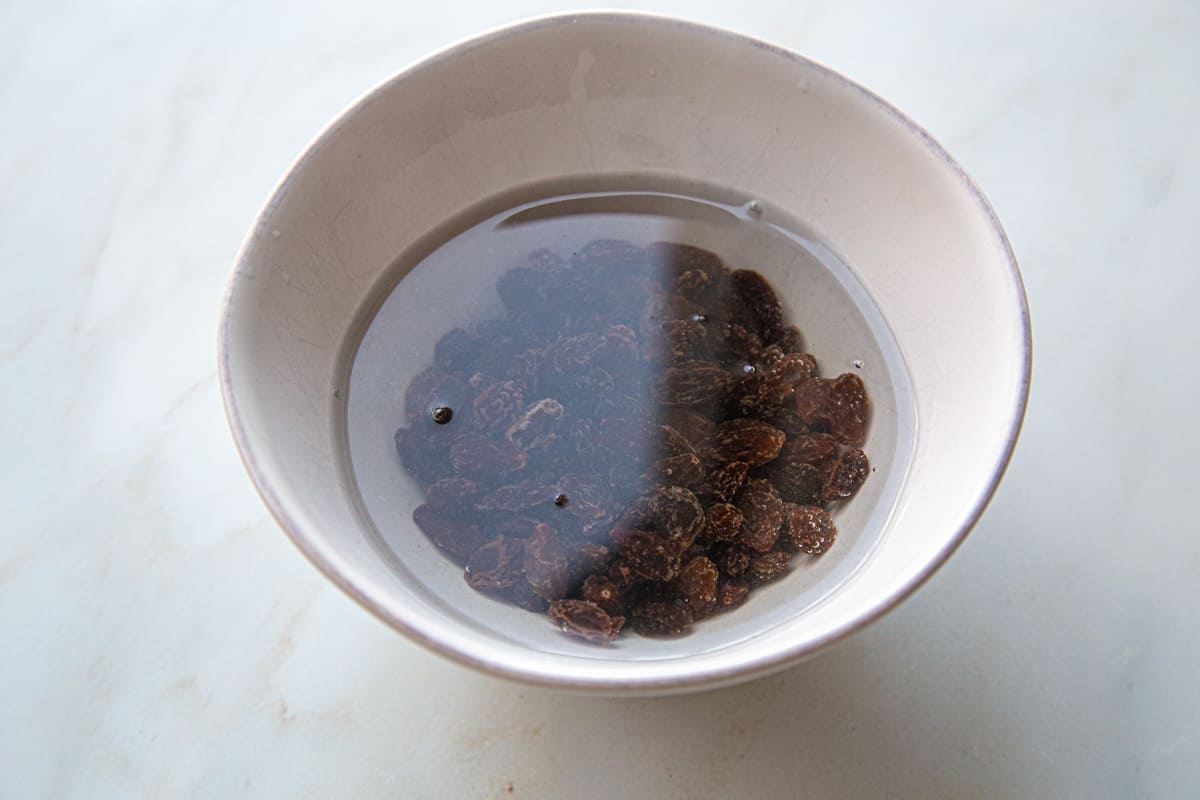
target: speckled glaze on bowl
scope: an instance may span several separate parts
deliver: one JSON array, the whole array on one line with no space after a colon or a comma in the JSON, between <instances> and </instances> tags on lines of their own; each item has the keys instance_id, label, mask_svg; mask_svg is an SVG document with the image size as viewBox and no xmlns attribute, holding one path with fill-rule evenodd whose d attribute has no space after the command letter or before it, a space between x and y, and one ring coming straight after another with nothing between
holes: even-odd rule
<instances>
[{"instance_id":1,"label":"speckled glaze on bowl","mask_svg":"<svg viewBox=\"0 0 1200 800\"><path fill-rule=\"evenodd\" d=\"M726 31L653 15L597 12L541 18L488 33L439 52L382 83L333 122L290 169L254 225L235 266L220 323L219 369L230 426L251 478L283 529L325 575L389 625L457 661L497 675L541 685L613 694L664 694L732 684L785 667L875 620L922 584L961 542L989 500L1008 461L1024 414L1030 369L1030 326L1021 279L1000 226L979 190L936 142L891 106L838 74L785 50ZM755 595L744 608L697 626L697 634L666 642L632 638L616 647L596 647L571 641L531 614L510 625L511 608L481 601L447 570L444 586L382 546L347 465L344 397L349 365L366 310L396 282L397 257L435 229L486 199L536 183L656 175L677 185L714 185L796 220L844 260L886 323L878 396L867 450L889 473L871 481L838 522L874 542L850 560L836 548L823 558L843 573L832 590L797 606L804 579L791 576ZM792 305L804 302L784 270L769 275Z\"/></svg>"}]
</instances>

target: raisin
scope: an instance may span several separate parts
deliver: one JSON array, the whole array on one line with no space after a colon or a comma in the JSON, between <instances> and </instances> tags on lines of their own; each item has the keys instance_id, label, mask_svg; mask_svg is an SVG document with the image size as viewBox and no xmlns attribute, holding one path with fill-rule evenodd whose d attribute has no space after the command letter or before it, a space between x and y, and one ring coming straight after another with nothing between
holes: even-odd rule
<instances>
[{"instance_id":1,"label":"raisin","mask_svg":"<svg viewBox=\"0 0 1200 800\"><path fill-rule=\"evenodd\" d=\"M829 514L822 507L811 505L793 506L788 510L787 525L787 535L794 548L811 555L819 555L827 551L836 540L837 530Z\"/></svg>"},{"instance_id":2,"label":"raisin","mask_svg":"<svg viewBox=\"0 0 1200 800\"><path fill-rule=\"evenodd\" d=\"M564 408L558 401L551 398L543 398L528 406L508 428L504 436L509 440L529 450L541 437L553 432L564 413Z\"/></svg>"},{"instance_id":3,"label":"raisin","mask_svg":"<svg viewBox=\"0 0 1200 800\"><path fill-rule=\"evenodd\" d=\"M719 543L713 550L714 560L720 571L725 575L737 577L744 574L749 567L750 553L745 547L736 542Z\"/></svg>"},{"instance_id":4,"label":"raisin","mask_svg":"<svg viewBox=\"0 0 1200 800\"><path fill-rule=\"evenodd\" d=\"M462 500L473 498L485 491L487 486L479 482L460 477L448 477L437 480L426 489L426 498L428 505L450 514L461 512L464 506Z\"/></svg>"},{"instance_id":5,"label":"raisin","mask_svg":"<svg viewBox=\"0 0 1200 800\"><path fill-rule=\"evenodd\" d=\"M471 416L467 412L474 397L474 393L465 379L458 374L446 372L437 367L431 367L414 378L406 391L404 400L406 417L410 423L430 418L433 408L442 406L451 408L456 413L455 423L467 423Z\"/></svg>"},{"instance_id":6,"label":"raisin","mask_svg":"<svg viewBox=\"0 0 1200 800\"><path fill-rule=\"evenodd\" d=\"M521 416L524 408L523 386L517 381L507 380L489 384L483 389L475 399L473 405L473 422L476 428L484 432L505 431Z\"/></svg>"},{"instance_id":7,"label":"raisin","mask_svg":"<svg viewBox=\"0 0 1200 800\"><path fill-rule=\"evenodd\" d=\"M719 462L743 461L752 466L764 464L776 458L786 438L782 431L758 420L742 418L727 421L720 424L716 433L710 441L709 449L714 459Z\"/></svg>"},{"instance_id":8,"label":"raisin","mask_svg":"<svg viewBox=\"0 0 1200 800\"><path fill-rule=\"evenodd\" d=\"M687 603L692 612L694 619L700 619L709 614L715 606L719 572L714 563L706 557L700 556L691 559L684 565L677 580L679 596Z\"/></svg>"},{"instance_id":9,"label":"raisin","mask_svg":"<svg viewBox=\"0 0 1200 800\"><path fill-rule=\"evenodd\" d=\"M662 277L664 283L687 297L700 297L706 290L719 285L725 278L726 269L720 258L716 254L698 247L680 243L660 241L650 244L646 252L651 265Z\"/></svg>"},{"instance_id":10,"label":"raisin","mask_svg":"<svg viewBox=\"0 0 1200 800\"><path fill-rule=\"evenodd\" d=\"M483 542L483 536L478 526L454 518L429 504L422 504L413 511L413 521L431 542L457 562L462 564Z\"/></svg>"},{"instance_id":11,"label":"raisin","mask_svg":"<svg viewBox=\"0 0 1200 800\"><path fill-rule=\"evenodd\" d=\"M782 328L782 306L773 289L763 276L751 270L735 270L730 277L735 305L745 319L755 322L754 332L764 339L771 341L778 337Z\"/></svg>"},{"instance_id":12,"label":"raisin","mask_svg":"<svg viewBox=\"0 0 1200 800\"><path fill-rule=\"evenodd\" d=\"M557 483L557 491L565 497L565 509L572 514L583 519L596 519L604 516L612 506L612 496L606 481L595 475L580 473L563 475Z\"/></svg>"},{"instance_id":13,"label":"raisin","mask_svg":"<svg viewBox=\"0 0 1200 800\"><path fill-rule=\"evenodd\" d=\"M466 475L484 478L490 477L524 468L527 458L526 451L514 443L505 441L496 441L477 433L466 433L456 439L450 451L450 461L456 470Z\"/></svg>"},{"instance_id":14,"label":"raisin","mask_svg":"<svg viewBox=\"0 0 1200 800\"><path fill-rule=\"evenodd\" d=\"M589 541L584 541L576 544L573 556L570 560L576 564L588 574L604 573L611 559L610 549L605 545Z\"/></svg>"},{"instance_id":15,"label":"raisin","mask_svg":"<svg viewBox=\"0 0 1200 800\"><path fill-rule=\"evenodd\" d=\"M822 433L808 433L797 436L791 437L785 445L780 455L781 460L805 464L819 465L835 453L838 448L838 441L833 435Z\"/></svg>"},{"instance_id":16,"label":"raisin","mask_svg":"<svg viewBox=\"0 0 1200 800\"><path fill-rule=\"evenodd\" d=\"M760 351L763 345L758 335L742 325L732 322L721 324L719 329L720 341L720 349L722 353L733 358L748 362L752 361Z\"/></svg>"},{"instance_id":17,"label":"raisin","mask_svg":"<svg viewBox=\"0 0 1200 800\"><path fill-rule=\"evenodd\" d=\"M596 271L602 281L608 273L627 274L644 270L646 263L646 250L627 241L612 239L600 239L589 242L572 255L570 261L573 268L580 269L590 268Z\"/></svg>"},{"instance_id":18,"label":"raisin","mask_svg":"<svg viewBox=\"0 0 1200 800\"><path fill-rule=\"evenodd\" d=\"M793 557L787 553L773 552L775 553L760 553L750 556L750 565L746 572L754 583L765 583L781 578L788 573L788 565Z\"/></svg>"},{"instance_id":19,"label":"raisin","mask_svg":"<svg viewBox=\"0 0 1200 800\"><path fill-rule=\"evenodd\" d=\"M698 494L719 503L727 503L733 500L740 490L747 476L749 469L749 463L742 461L731 461L718 467L708 474L707 478L699 489Z\"/></svg>"},{"instance_id":20,"label":"raisin","mask_svg":"<svg viewBox=\"0 0 1200 800\"><path fill-rule=\"evenodd\" d=\"M434 356L436 366L440 369L449 372L470 372L475 360L478 342L466 331L456 327L443 336L435 345Z\"/></svg>"},{"instance_id":21,"label":"raisin","mask_svg":"<svg viewBox=\"0 0 1200 800\"><path fill-rule=\"evenodd\" d=\"M705 520L704 537L709 542L729 541L737 537L743 522L743 514L736 506L726 503L716 503L708 507L705 511Z\"/></svg>"},{"instance_id":22,"label":"raisin","mask_svg":"<svg viewBox=\"0 0 1200 800\"><path fill-rule=\"evenodd\" d=\"M655 530L676 546L680 552L692 544L704 526L704 515L703 508L694 494L686 488L679 486L665 486L659 488L647 498L646 512Z\"/></svg>"},{"instance_id":23,"label":"raisin","mask_svg":"<svg viewBox=\"0 0 1200 800\"><path fill-rule=\"evenodd\" d=\"M852 446L861 446L864 440L869 407L867 397L861 379L852 373L846 373L835 379L814 378L801 383L796 390L796 409L809 425L825 425L839 441Z\"/></svg>"},{"instance_id":24,"label":"raisin","mask_svg":"<svg viewBox=\"0 0 1200 800\"><path fill-rule=\"evenodd\" d=\"M563 258L557 254L545 248L539 248L528 255L527 260L530 267L546 272L550 272L561 270L566 264Z\"/></svg>"},{"instance_id":25,"label":"raisin","mask_svg":"<svg viewBox=\"0 0 1200 800\"><path fill-rule=\"evenodd\" d=\"M450 472L450 465L440 444L444 437L436 435L430 430L435 426L418 424L410 428L401 428L396 431L394 438L396 449L405 468L422 483L432 483L445 476Z\"/></svg>"},{"instance_id":26,"label":"raisin","mask_svg":"<svg viewBox=\"0 0 1200 800\"><path fill-rule=\"evenodd\" d=\"M521 579L521 562L525 547L521 540L500 536L492 541L480 547L473 552L466 564L464 574L467 583L474 588L484 590L506 589Z\"/></svg>"},{"instance_id":27,"label":"raisin","mask_svg":"<svg viewBox=\"0 0 1200 800\"><path fill-rule=\"evenodd\" d=\"M716 432L716 423L706 415L699 414L692 410L680 408L669 408L664 415L664 426L670 428L681 435L695 448L701 445Z\"/></svg>"},{"instance_id":28,"label":"raisin","mask_svg":"<svg viewBox=\"0 0 1200 800\"><path fill-rule=\"evenodd\" d=\"M768 474L784 501L802 505L821 503L824 486L824 475L820 468L811 464L789 460L778 459L770 464Z\"/></svg>"},{"instance_id":29,"label":"raisin","mask_svg":"<svg viewBox=\"0 0 1200 800\"><path fill-rule=\"evenodd\" d=\"M660 459L652 464L647 472L643 474L642 482L651 483L660 483L690 487L696 487L704 478L704 472L700 457L693 453L684 453L679 455Z\"/></svg>"},{"instance_id":30,"label":"raisin","mask_svg":"<svg viewBox=\"0 0 1200 800\"><path fill-rule=\"evenodd\" d=\"M647 636L678 636L685 632L693 623L693 613L685 601L676 599L649 598L638 605L633 611L632 623L639 632Z\"/></svg>"},{"instance_id":31,"label":"raisin","mask_svg":"<svg viewBox=\"0 0 1200 800\"><path fill-rule=\"evenodd\" d=\"M803 337L799 329L795 326L787 326L779 330L773 343L780 347L780 349L787 353L804 353ZM815 361L813 365L815 371Z\"/></svg>"},{"instance_id":32,"label":"raisin","mask_svg":"<svg viewBox=\"0 0 1200 800\"><path fill-rule=\"evenodd\" d=\"M615 638L625 623L624 617L613 617L598 605L584 600L562 599L551 603L548 611L549 619L565 633L596 643L608 642Z\"/></svg>"},{"instance_id":33,"label":"raisin","mask_svg":"<svg viewBox=\"0 0 1200 800\"><path fill-rule=\"evenodd\" d=\"M597 354L597 360L600 366L618 374L622 373L632 368L639 362L639 348L637 335L630 327L624 324L618 324L609 328L603 335L601 345Z\"/></svg>"},{"instance_id":34,"label":"raisin","mask_svg":"<svg viewBox=\"0 0 1200 800\"><path fill-rule=\"evenodd\" d=\"M644 347L643 356L647 361L670 364L689 359L694 359L703 353L706 342L707 331L703 324L697 321L689 320L668 320L643 328Z\"/></svg>"},{"instance_id":35,"label":"raisin","mask_svg":"<svg viewBox=\"0 0 1200 800\"><path fill-rule=\"evenodd\" d=\"M785 352L777 345L770 345L759 353L756 363L756 368L772 385L789 387L809 379L812 375L812 366L804 356L798 353Z\"/></svg>"},{"instance_id":36,"label":"raisin","mask_svg":"<svg viewBox=\"0 0 1200 800\"><path fill-rule=\"evenodd\" d=\"M628 533L624 538L620 546L621 555L624 561L637 576L650 580L667 581L673 578L679 569L679 557L665 539L651 532L636 530Z\"/></svg>"},{"instance_id":37,"label":"raisin","mask_svg":"<svg viewBox=\"0 0 1200 800\"><path fill-rule=\"evenodd\" d=\"M853 496L865 480L870 470L868 459L861 449L853 449L845 452L836 459L830 461L825 468L822 498L824 502L845 499Z\"/></svg>"},{"instance_id":38,"label":"raisin","mask_svg":"<svg viewBox=\"0 0 1200 800\"><path fill-rule=\"evenodd\" d=\"M722 391L728 379L726 371L713 362L703 361L685 361L675 366L668 368L656 382L654 389L654 396L657 401L668 405L679 406L694 406L714 400Z\"/></svg>"},{"instance_id":39,"label":"raisin","mask_svg":"<svg viewBox=\"0 0 1200 800\"><path fill-rule=\"evenodd\" d=\"M606 576L592 574L585 580L580 591L583 599L598 606L611 615L619 615L625 613L621 593L617 585Z\"/></svg>"},{"instance_id":40,"label":"raisin","mask_svg":"<svg viewBox=\"0 0 1200 800\"><path fill-rule=\"evenodd\" d=\"M742 604L748 593L748 586L745 582L735 579L724 579L719 583L716 596L716 605L718 610L726 610L734 608Z\"/></svg>"},{"instance_id":41,"label":"raisin","mask_svg":"<svg viewBox=\"0 0 1200 800\"><path fill-rule=\"evenodd\" d=\"M480 511L503 511L514 512L526 510L552 501L554 497L554 485L546 481L534 478L521 481L517 483L502 486L487 494L477 501L476 508Z\"/></svg>"},{"instance_id":42,"label":"raisin","mask_svg":"<svg viewBox=\"0 0 1200 800\"><path fill-rule=\"evenodd\" d=\"M550 526L540 522L536 527L534 533L525 544L524 567L525 576L537 594L547 600L557 600L566 594L568 587L568 564L565 552L556 530Z\"/></svg>"},{"instance_id":43,"label":"raisin","mask_svg":"<svg viewBox=\"0 0 1200 800\"><path fill-rule=\"evenodd\" d=\"M748 480L739 497L737 505L743 516L739 538L749 548L761 553L769 552L774 546L779 532L784 522L784 513L783 502L775 488L765 479L759 478Z\"/></svg>"}]
</instances>

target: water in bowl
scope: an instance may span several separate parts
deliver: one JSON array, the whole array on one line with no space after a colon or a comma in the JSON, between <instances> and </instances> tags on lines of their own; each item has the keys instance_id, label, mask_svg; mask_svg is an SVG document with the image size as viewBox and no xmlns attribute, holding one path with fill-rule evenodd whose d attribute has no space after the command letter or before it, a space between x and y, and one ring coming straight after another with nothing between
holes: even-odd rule
<instances>
[{"instance_id":1,"label":"water in bowl","mask_svg":"<svg viewBox=\"0 0 1200 800\"><path fill-rule=\"evenodd\" d=\"M850 372L862 377L872 400L872 416L865 447L873 472L855 498L830 508L841 534L833 549L818 558L796 555L787 577L754 590L742 608L704 620L689 630L689 651L710 641L722 646L803 611L843 583L871 552L889 513L911 450L914 416L903 358L868 291L829 246L794 221L781 218L767 201L690 185L686 191L645 180L631 183L639 190L563 191L557 186L536 186L484 204L454 220L397 260L373 306L362 310L361 336L353 343L345 405L347 479L354 485L381 554L424 588L428 602L448 607L470 622L544 649L575 652L579 643L553 631L544 618L470 589L460 567L472 547L531 518L555 524L569 548L589 540L617 546L595 531L612 528L612 511L631 499L613 488L642 480L664 445L653 437L625 437L626 460L609 458L600 477L596 460L582 461L567 422L582 419L596 427L606 416L626 423L630 395L652 396L672 353L627 363L616 381L600 366L589 376L521 382L517 398L502 390L476 408L477 391L512 376L515 352L550 349L560 338L614 330L612 313L596 314L593 301L608 310L637 288L597 286L581 294L537 280L537 270L585 260L596 240L628 243L637 249L662 241L683 243L713 252L731 269L753 269L767 278L781 297L785 321L798 326L824 377ZM400 461L394 439L397 429L425 423L445 433L447 452L454 437L475 428L501 441L519 420L517 412L548 399L552 415L534 415L533 427L558 424L559 442L531 448L530 476L523 465L501 480L443 465L418 481ZM413 512L428 500L422 486L442 475L460 476L468 483L524 485L525 497L493 502L488 513L463 516L480 539L443 553L413 523ZM727 309L700 306L645 310L622 323L645 347L669 349L669 343L650 344L647 333L663 316L678 316L712 331ZM413 380L437 361L461 373L441 398L428 395L406 410L405 397ZM616 645L637 658L671 657L667 642L622 635ZM545 606L535 592L491 591L525 607ZM650 403L652 422L678 425L676 412ZM461 487L464 507L478 500L477 487ZM524 429L514 435L529 447L540 431ZM578 552L570 551L574 581L583 573ZM713 405L703 401L685 410L709 413ZM753 358L727 367L754 371ZM589 496L598 486L609 495L597 503ZM513 268L534 270L513 281ZM544 376L546 365L529 367Z\"/></svg>"}]
</instances>

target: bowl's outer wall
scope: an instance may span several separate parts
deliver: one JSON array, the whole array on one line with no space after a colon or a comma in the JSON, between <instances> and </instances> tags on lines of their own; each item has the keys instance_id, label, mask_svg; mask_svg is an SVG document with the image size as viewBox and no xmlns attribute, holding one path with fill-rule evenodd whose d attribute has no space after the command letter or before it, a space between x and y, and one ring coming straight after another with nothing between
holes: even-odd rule
<instances>
[{"instance_id":1,"label":"bowl's outer wall","mask_svg":"<svg viewBox=\"0 0 1200 800\"><path fill-rule=\"evenodd\" d=\"M611 692L676 691L721 685L777 669L879 616L923 581L961 541L994 490L1016 439L1028 389L1030 333L1023 289L1004 236L985 200L944 151L894 109L842 77L791 53L717 29L646 15L599 13L534 20L465 42L419 63L370 92L323 132L281 183L246 242L232 277L220 334L221 378L231 425L254 482L285 530L322 571L385 621L445 654L488 671L536 683ZM649 662L540 654L460 623L404 585L362 534L360 515L342 474L337 400L343 378L342 348L352 319L400 252L424 233L488 196L528 183L578 174L662 174L745 191L801 220L846 259L883 310L907 360L918 417L915 451L883 543L844 588L810 612L732 649Z\"/></svg>"}]
</instances>

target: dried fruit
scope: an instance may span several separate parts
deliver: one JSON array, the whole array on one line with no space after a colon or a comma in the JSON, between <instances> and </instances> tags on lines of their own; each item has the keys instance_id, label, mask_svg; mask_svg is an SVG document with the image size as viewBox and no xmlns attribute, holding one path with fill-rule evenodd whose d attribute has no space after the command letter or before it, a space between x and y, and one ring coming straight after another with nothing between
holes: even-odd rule
<instances>
[{"instance_id":1,"label":"dried fruit","mask_svg":"<svg viewBox=\"0 0 1200 800\"><path fill-rule=\"evenodd\" d=\"M697 493L718 503L727 503L733 500L741 489L749 470L749 463L742 461L731 461L713 470L709 474Z\"/></svg>"},{"instance_id":2,"label":"dried fruit","mask_svg":"<svg viewBox=\"0 0 1200 800\"><path fill-rule=\"evenodd\" d=\"M566 259L541 249L497 280L504 316L447 332L434 347L433 365L412 379L402 399L406 427L396 431L396 447L405 469L425 489L426 503L413 511L414 522L437 547L461 565L469 585L522 608L547 613L552 623L570 635L601 644L617 636L626 620L645 636L679 636L697 620L743 603L751 587L787 574L791 552L822 553L835 543L837 530L823 505L851 497L871 470L860 446L870 412L865 390L857 375L823 380L798 328L784 325L780 300L762 275L745 269L733 272L711 251L679 243L657 242L647 247L609 238L590 242Z\"/></svg>"},{"instance_id":3,"label":"dried fruit","mask_svg":"<svg viewBox=\"0 0 1200 800\"><path fill-rule=\"evenodd\" d=\"M716 503L708 507L705 511L705 520L704 537L709 542L729 541L737 537L743 523L743 514L736 506L726 503Z\"/></svg>"},{"instance_id":4,"label":"dried fruit","mask_svg":"<svg viewBox=\"0 0 1200 800\"><path fill-rule=\"evenodd\" d=\"M693 406L716 400L728 380L728 373L715 363L704 361L686 361L668 368L655 384L654 397L657 402L675 406Z\"/></svg>"},{"instance_id":5,"label":"dried fruit","mask_svg":"<svg viewBox=\"0 0 1200 800\"><path fill-rule=\"evenodd\" d=\"M741 542L751 549L761 553L769 552L774 546L779 532L784 522L783 502L779 494L769 481L759 478L748 480L738 499L737 506L743 517L739 538Z\"/></svg>"},{"instance_id":6,"label":"dried fruit","mask_svg":"<svg viewBox=\"0 0 1200 800\"><path fill-rule=\"evenodd\" d=\"M524 561L524 570L526 578L536 594L547 600L556 600L565 596L568 586L568 564L565 552L555 529L543 523L538 523L533 534L525 544Z\"/></svg>"},{"instance_id":7,"label":"dried fruit","mask_svg":"<svg viewBox=\"0 0 1200 800\"><path fill-rule=\"evenodd\" d=\"M679 596L687 603L692 612L694 619L700 619L709 614L715 606L719 573L715 564L703 555L691 559L684 565L677 580Z\"/></svg>"},{"instance_id":8,"label":"dried fruit","mask_svg":"<svg viewBox=\"0 0 1200 800\"><path fill-rule=\"evenodd\" d=\"M733 579L723 579L718 586L716 600L717 610L726 610L734 608L742 604L747 596L749 588L744 581Z\"/></svg>"},{"instance_id":9,"label":"dried fruit","mask_svg":"<svg viewBox=\"0 0 1200 800\"><path fill-rule=\"evenodd\" d=\"M796 390L796 409L808 425L824 425L842 443L852 446L861 446L865 438L865 431L869 408L866 392L860 377L851 373L846 373L835 379L814 378L801 383Z\"/></svg>"},{"instance_id":10,"label":"dried fruit","mask_svg":"<svg viewBox=\"0 0 1200 800\"><path fill-rule=\"evenodd\" d=\"M782 431L759 420L746 418L738 418L721 423L708 445L714 459L720 462L742 461L751 466L764 464L776 458L786 438Z\"/></svg>"},{"instance_id":11,"label":"dried fruit","mask_svg":"<svg viewBox=\"0 0 1200 800\"><path fill-rule=\"evenodd\" d=\"M628 533L620 544L620 553L624 561L636 576L657 581L668 581L674 577L679 567L679 555L667 540L649 531L635 530Z\"/></svg>"},{"instance_id":12,"label":"dried fruit","mask_svg":"<svg viewBox=\"0 0 1200 800\"><path fill-rule=\"evenodd\" d=\"M827 551L836 540L837 530L829 514L821 507L812 505L794 506L788 508L786 526L787 536L794 548L810 555L819 555Z\"/></svg>"},{"instance_id":13,"label":"dried fruit","mask_svg":"<svg viewBox=\"0 0 1200 800\"><path fill-rule=\"evenodd\" d=\"M464 572L467 583L474 588L495 590L508 588L521 579L521 560L525 549L522 540L499 537L480 547L474 551L467 562Z\"/></svg>"},{"instance_id":14,"label":"dried fruit","mask_svg":"<svg viewBox=\"0 0 1200 800\"><path fill-rule=\"evenodd\" d=\"M778 579L787 573L790 561L790 554L776 551L751 555L749 561L749 566L746 573L754 583L764 583Z\"/></svg>"},{"instance_id":15,"label":"dried fruit","mask_svg":"<svg viewBox=\"0 0 1200 800\"><path fill-rule=\"evenodd\" d=\"M507 441L497 441L477 433L466 433L454 440L454 444L450 449L450 463L462 474L487 478L524 468L527 455L520 446Z\"/></svg>"},{"instance_id":16,"label":"dried fruit","mask_svg":"<svg viewBox=\"0 0 1200 800\"><path fill-rule=\"evenodd\" d=\"M638 605L633 611L632 623L639 632L647 636L678 636L693 624L693 613L685 601L678 599L649 598Z\"/></svg>"},{"instance_id":17,"label":"dried fruit","mask_svg":"<svg viewBox=\"0 0 1200 800\"><path fill-rule=\"evenodd\" d=\"M550 620L565 633L583 638L592 642L601 643L609 641L616 637L626 621L621 616L613 617L597 604L585 600L563 599L551 603L548 612Z\"/></svg>"},{"instance_id":18,"label":"dried fruit","mask_svg":"<svg viewBox=\"0 0 1200 800\"><path fill-rule=\"evenodd\" d=\"M623 614L624 610L621 593L617 585L606 576L593 574L587 577L582 586L580 592L583 599L596 605L612 616Z\"/></svg>"},{"instance_id":19,"label":"dried fruit","mask_svg":"<svg viewBox=\"0 0 1200 800\"><path fill-rule=\"evenodd\" d=\"M826 502L852 497L865 480L870 470L868 459L861 449L848 450L835 460L830 461L826 467L822 498Z\"/></svg>"}]
</instances>

